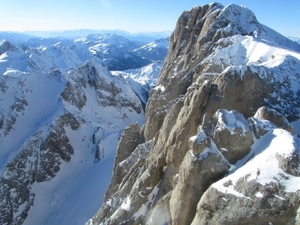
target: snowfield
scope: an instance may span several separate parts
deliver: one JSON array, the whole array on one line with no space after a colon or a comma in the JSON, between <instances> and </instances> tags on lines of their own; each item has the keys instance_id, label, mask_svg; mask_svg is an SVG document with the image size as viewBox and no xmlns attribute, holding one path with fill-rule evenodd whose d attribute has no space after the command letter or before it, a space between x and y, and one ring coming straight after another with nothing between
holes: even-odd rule
<instances>
[{"instance_id":1,"label":"snowfield","mask_svg":"<svg viewBox=\"0 0 300 225\"><path fill-rule=\"evenodd\" d=\"M0 185L0 208L1 212L0 223L5 224L2 216L8 216L17 223L28 224L83 224L97 212L101 205L112 174L114 158L119 138L126 126L137 122L140 127L144 122L144 113L141 103L142 99L154 86L161 67L161 62L154 62L143 68L131 70L134 75L129 80L121 75L115 77L104 67L106 62L114 61L121 54L130 56L132 50L141 46L121 36L104 34L106 35L90 35L74 41L63 38L54 38L44 39L29 37L0 41L0 120L0 172L2 181ZM20 204L12 204L4 196L9 196L13 199L19 199ZM9 180L16 180L18 184L13 188L5 188L10 186ZM25 190L28 196L20 197L20 189ZM122 45L122 52L110 51ZM62 140L58 141L52 135L60 136ZM43 170L49 164L52 169ZM11 211L5 212L9 207L13 207ZM22 156L22 163L17 161ZM17 165L11 168L7 165ZM51 170L49 175L46 170Z\"/></svg>"},{"instance_id":2,"label":"snowfield","mask_svg":"<svg viewBox=\"0 0 300 225\"><path fill-rule=\"evenodd\" d=\"M250 153L244 158L233 165L229 175L215 183L211 186L221 192L234 195L238 197L250 198L238 192L234 188L238 180L244 177L249 182L253 180L265 186L271 183L275 183L284 187L284 191L289 192L295 192L300 189L300 176L293 176L283 171L279 166L276 156L279 155L285 158L292 158L294 154L299 155L300 153L300 139L295 137L291 133L281 129L275 128L270 128L268 133L259 139L255 140L254 144L252 145ZM264 197L262 193L257 193L257 197ZM284 200L284 196L280 197Z\"/></svg>"}]
</instances>

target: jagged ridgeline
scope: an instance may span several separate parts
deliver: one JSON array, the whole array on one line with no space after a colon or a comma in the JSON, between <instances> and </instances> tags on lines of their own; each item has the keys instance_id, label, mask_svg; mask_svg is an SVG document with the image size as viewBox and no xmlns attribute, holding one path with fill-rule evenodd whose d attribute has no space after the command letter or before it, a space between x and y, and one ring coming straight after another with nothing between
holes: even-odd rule
<instances>
[{"instance_id":1,"label":"jagged ridgeline","mask_svg":"<svg viewBox=\"0 0 300 225\"><path fill-rule=\"evenodd\" d=\"M0 32L0 224L41 224L45 225L60 224L83 224L96 213L103 202L103 198L110 181L115 153L120 135L127 126L133 123L140 127L144 122L144 111L150 89L154 87L168 47L169 37L156 40L142 36L129 35L130 40L120 35L98 33L70 39L64 37L42 38L7 32ZM86 205L83 210L82 205Z\"/></svg>"},{"instance_id":2,"label":"jagged ridgeline","mask_svg":"<svg viewBox=\"0 0 300 225\"><path fill-rule=\"evenodd\" d=\"M120 133L125 127L134 122L144 123L143 109L138 98L123 78L112 75L92 59L81 66L64 74L56 70L51 73L34 72L13 76L1 76L0 144L1 148L0 156L1 160L0 195L0 224L51 224L55 221L65 224L60 211L73 212L74 208L70 209L69 204L83 201L82 196L93 199L98 198L89 193L98 193L109 181L111 168L107 163L114 153ZM76 216L77 220L82 220L81 215L90 212L84 212ZM68 197L73 193L78 194L73 197ZM93 188L98 186L99 190Z\"/></svg>"},{"instance_id":3,"label":"jagged ridgeline","mask_svg":"<svg viewBox=\"0 0 300 225\"><path fill-rule=\"evenodd\" d=\"M170 224L174 225L201 224L300 224L300 139L296 136L299 132L300 104L300 46L269 28L259 23L254 14L247 8L235 5L224 6L214 3L183 12L170 39L169 50L158 80L156 88L151 91L146 110L146 121L141 130L135 125L128 127L119 143L111 183L102 206L96 214L87 224Z\"/></svg>"}]
</instances>

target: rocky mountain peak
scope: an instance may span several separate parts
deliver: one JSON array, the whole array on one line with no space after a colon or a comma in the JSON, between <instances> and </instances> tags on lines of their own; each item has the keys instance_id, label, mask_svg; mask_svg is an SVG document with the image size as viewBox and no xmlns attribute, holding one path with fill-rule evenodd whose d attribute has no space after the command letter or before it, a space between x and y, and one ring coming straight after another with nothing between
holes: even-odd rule
<instances>
[{"instance_id":1,"label":"rocky mountain peak","mask_svg":"<svg viewBox=\"0 0 300 225\"><path fill-rule=\"evenodd\" d=\"M17 47L15 47L12 43L7 40L3 40L0 44L0 55L1 55L6 52L9 51L18 51Z\"/></svg>"},{"instance_id":2,"label":"rocky mountain peak","mask_svg":"<svg viewBox=\"0 0 300 225\"><path fill-rule=\"evenodd\" d=\"M280 61L287 57L280 54L276 58L271 52L266 55L260 50L255 60L249 57L253 49L247 50L248 39L254 42L253 46L248 46L254 48L256 43L270 42L269 48L273 45L285 46L285 49L292 47L298 54L300 46L267 27L258 22L253 12L247 8L233 4L226 7L214 2L213 4L196 7L189 11L184 12L179 18L175 29L170 39L170 49L166 59L157 83L157 88L152 91L152 98L149 98L148 109L161 108L162 113L157 113L151 110L147 111L149 120L146 121L146 129L145 137L150 140L159 129L155 124L148 126L149 121L153 122L152 112L158 117L157 124L162 124L162 120L165 109L170 102L179 96L185 94L198 83L207 82L209 77L215 77L220 74L241 74L252 74L256 69L260 76L245 76L246 79L251 79L252 85L256 85L260 91L272 92L272 88L267 85L263 88L260 79L263 74L267 74L270 72L263 67L255 67L259 64L262 65L272 61ZM260 106L258 102L263 100L259 98L252 98L257 104L256 109ZM246 96L250 97L252 96L243 92ZM278 79L285 79L284 76ZM242 113L250 110L246 109ZM218 80L223 79L219 76ZM256 111L253 109L252 114ZM198 76L203 74L206 76Z\"/></svg>"},{"instance_id":3,"label":"rocky mountain peak","mask_svg":"<svg viewBox=\"0 0 300 225\"><path fill-rule=\"evenodd\" d=\"M233 4L225 7L217 3L212 3L183 12L170 39L169 50L155 88L150 93L146 108L146 121L140 132L145 142L140 144L132 151L123 150L127 153L132 152L125 160L116 163L111 185L113 192L108 190L105 202L98 212L87 224L170 224L174 225L193 224L249 224L272 223L276 224L299 223L298 209L300 205L300 182L298 173L300 141L292 132L292 122L300 119L300 80L300 62L299 45L258 22L253 12L244 7ZM127 174L122 178L119 172L120 168L126 168ZM272 168L272 175L268 176L268 168ZM131 163L138 155L140 156L136 163ZM283 139L285 144L279 144Z\"/></svg>"}]
</instances>

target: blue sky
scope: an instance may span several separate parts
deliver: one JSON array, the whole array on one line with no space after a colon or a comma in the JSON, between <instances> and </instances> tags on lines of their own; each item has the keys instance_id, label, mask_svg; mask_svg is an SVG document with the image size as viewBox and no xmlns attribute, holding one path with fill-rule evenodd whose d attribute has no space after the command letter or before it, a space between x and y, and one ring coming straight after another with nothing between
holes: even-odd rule
<instances>
[{"instance_id":1,"label":"blue sky","mask_svg":"<svg viewBox=\"0 0 300 225\"><path fill-rule=\"evenodd\" d=\"M119 29L132 32L149 31L172 31L180 14L185 10L189 10L196 5L201 5L211 3L211 1L197 0L0 0L0 31L51 30L90 29ZM299 24L300 0L219 0L224 6L233 3L246 6L254 12L260 22L287 36L294 36L300 37L300 26Z\"/></svg>"}]
</instances>

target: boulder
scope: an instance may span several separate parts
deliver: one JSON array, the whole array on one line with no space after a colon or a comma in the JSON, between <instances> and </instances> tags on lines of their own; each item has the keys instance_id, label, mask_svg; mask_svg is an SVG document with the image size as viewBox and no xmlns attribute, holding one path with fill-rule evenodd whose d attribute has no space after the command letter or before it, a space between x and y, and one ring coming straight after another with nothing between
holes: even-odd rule
<instances>
[{"instance_id":1,"label":"boulder","mask_svg":"<svg viewBox=\"0 0 300 225\"><path fill-rule=\"evenodd\" d=\"M234 110L233 111L229 111L222 109L220 109L214 114L217 119L217 123L213 134L213 138L216 144L221 151L224 156L228 161L229 163L234 164L239 160L245 157L250 151L251 146L253 143L253 135L249 123L242 114Z\"/></svg>"},{"instance_id":2,"label":"boulder","mask_svg":"<svg viewBox=\"0 0 300 225\"><path fill-rule=\"evenodd\" d=\"M258 119L271 121L273 123L278 127L286 130L292 133L293 132L293 128L285 116L278 112L274 109L271 109L265 106L259 108L254 116L254 118L258 118Z\"/></svg>"}]
</instances>

